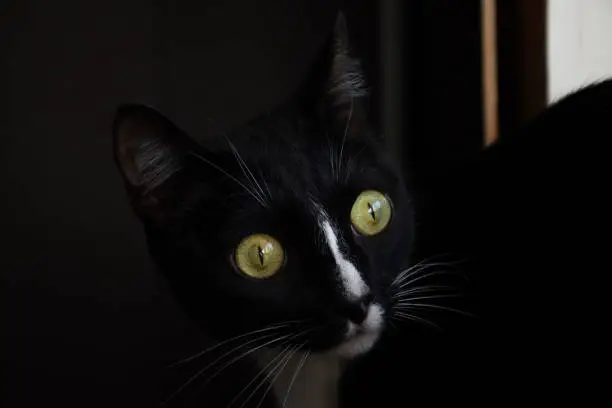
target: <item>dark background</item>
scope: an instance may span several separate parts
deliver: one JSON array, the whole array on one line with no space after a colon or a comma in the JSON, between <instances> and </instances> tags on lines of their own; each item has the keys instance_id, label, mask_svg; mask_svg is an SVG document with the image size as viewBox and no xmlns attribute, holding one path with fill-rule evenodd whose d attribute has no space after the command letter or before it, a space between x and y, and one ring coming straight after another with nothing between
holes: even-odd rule
<instances>
[{"instance_id":1,"label":"dark background","mask_svg":"<svg viewBox=\"0 0 612 408\"><path fill-rule=\"evenodd\" d=\"M148 259L141 227L130 210L111 153L110 123L117 104L136 101L156 105L179 125L197 136L204 130L204 119L212 118L221 126L234 126L278 106L297 89L329 33L335 18L337 2L326 0L225 0L219 5L197 0L164 1L112 0L89 2L70 0L0 1L0 312L0 407L31 407L54 403L66 407L153 406L158 398L159 366L197 350L199 334L181 313ZM400 107L392 125L402 126L399 156L407 170L421 174L482 149L479 1L426 0L400 2L401 30L384 39L403 67L396 88L401 91ZM373 106L383 106L381 75L385 71L380 51L381 7L377 1L348 1L344 4L356 54L361 56L372 88ZM518 93L508 112L508 127L516 127L521 98ZM384 115L376 108L372 112L373 123L380 125ZM502 84L517 84L512 70ZM518 48L505 46L509 56Z\"/></svg>"}]
</instances>

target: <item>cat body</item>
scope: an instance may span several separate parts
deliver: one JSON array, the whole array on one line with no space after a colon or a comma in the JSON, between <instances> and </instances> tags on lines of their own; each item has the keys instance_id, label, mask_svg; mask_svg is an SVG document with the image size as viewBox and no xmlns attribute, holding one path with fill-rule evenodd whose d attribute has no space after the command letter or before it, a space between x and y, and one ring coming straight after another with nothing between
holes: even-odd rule
<instances>
[{"instance_id":1,"label":"cat body","mask_svg":"<svg viewBox=\"0 0 612 408\"><path fill-rule=\"evenodd\" d=\"M502 140L474 157L432 177L425 185L427 199L418 207L422 222L418 234L418 259L450 252L462 262L444 267L463 275L469 283L469 295L453 305L458 309L472 312L474 319L444 312L434 318L442 330L415 337L415 331L405 326L387 336L378 348L353 365L344 380L342 396L346 407L368 407L400 401L412 407L463 403L478 406L530 403L548 405L563 403L578 406L592 406L607 398L605 380L600 370L609 366L609 335L602 323L608 321L606 258L608 240L598 230L607 229L609 201L601 187L609 185L605 151L596 146L609 135L609 118L612 111L612 80L606 80L579 89L554 103L514 135L506 135ZM370 376L385 370L403 375Z\"/></svg>"},{"instance_id":2,"label":"cat body","mask_svg":"<svg viewBox=\"0 0 612 408\"><path fill-rule=\"evenodd\" d=\"M566 294L588 288L571 273L561 273L562 268L586 268L580 249L594 242L585 231L584 204L592 201L587 154L571 138L577 134L598 135L612 107L612 82L605 82L578 93L552 107L514 138L508 139L422 186L408 185L388 155L381 140L368 125L364 103L367 94L357 62L348 55L344 22L339 18L329 52L313 68L313 79L293 102L238 129L199 137L197 142L152 108L132 104L119 109L115 123L115 156L134 209L145 228L150 253L184 309L216 342L213 348L184 361L198 367L163 399L168 406L309 407L435 406L461 402L477 405L521 402L530 395L543 400L563 383L562 397L574 396L579 379L566 368L569 363L582 363L577 347L595 336L582 311ZM557 385L544 385L543 378Z\"/></svg>"}]
</instances>

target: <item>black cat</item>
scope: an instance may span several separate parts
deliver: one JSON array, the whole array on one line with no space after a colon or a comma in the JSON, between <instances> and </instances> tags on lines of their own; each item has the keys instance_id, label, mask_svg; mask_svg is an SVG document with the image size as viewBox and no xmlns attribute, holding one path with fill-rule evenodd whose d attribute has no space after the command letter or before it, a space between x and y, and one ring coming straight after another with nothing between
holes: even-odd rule
<instances>
[{"instance_id":1,"label":"black cat","mask_svg":"<svg viewBox=\"0 0 612 408\"><path fill-rule=\"evenodd\" d=\"M583 142L575 143L577 134L593 139L602 132L612 104L612 82L606 82L584 90L552 107L517 136L504 141L445 174L436 175L425 185L408 186L365 117L367 94L358 62L348 55L344 21L339 18L329 50L315 66L310 80L290 104L227 134L202 135L197 142L152 108L132 104L119 109L114 129L116 159L135 210L145 226L150 253L188 314L217 342L213 349L183 361L198 367L163 399L167 405L222 406L335 406L338 398L334 390L343 365L349 362L342 384L342 406L436 406L443 403L493 404L523 401L530 395L550 397L551 388L544 380L575 387L579 378L566 366L584 354L571 347L574 338L590 339L590 327L575 300L587 284L576 275L585 260L580 244L589 244L583 211L590 199ZM569 396L569 387L558 395Z\"/></svg>"},{"instance_id":2,"label":"black cat","mask_svg":"<svg viewBox=\"0 0 612 408\"><path fill-rule=\"evenodd\" d=\"M204 135L197 143L154 109L137 105L124 106L118 111L114 129L116 161L124 179L133 207L145 226L150 252L188 314L201 324L206 333L226 343L232 351L214 366L197 374L166 399L170 404L193 384L210 396L205 386L215 369L274 346L280 353L271 363L272 374L280 373L296 353L326 355L336 368L340 360L352 358L371 350L401 303L397 295L403 282L400 273L412 265L410 254L414 233L412 204L403 179L385 152L381 139L368 127L363 100L367 94L358 62L348 55L344 21L339 18L330 50L313 69L312 79L293 103L226 135ZM249 374L235 381L235 390L226 394L233 397L250 382ZM265 396L251 397L247 390L241 403L257 405ZM233 401L215 401L224 406Z\"/></svg>"}]
</instances>

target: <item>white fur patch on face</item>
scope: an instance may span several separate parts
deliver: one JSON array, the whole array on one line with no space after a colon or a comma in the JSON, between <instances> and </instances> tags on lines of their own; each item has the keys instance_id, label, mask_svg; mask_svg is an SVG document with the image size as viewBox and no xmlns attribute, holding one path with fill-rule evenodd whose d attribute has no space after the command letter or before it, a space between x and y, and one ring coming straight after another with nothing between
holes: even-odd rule
<instances>
[{"instance_id":1,"label":"white fur patch on face","mask_svg":"<svg viewBox=\"0 0 612 408\"><path fill-rule=\"evenodd\" d=\"M339 245L339 235L333 226L324 210L317 206L319 213L319 224L331 253L337 266L337 270L346 298L350 301L357 302L368 294L370 290L357 269L342 252ZM366 317L360 325L347 320L347 328L344 341L335 350L337 355L344 358L351 358L367 352L372 348L380 336L384 322L384 310L379 304L373 303L368 307Z\"/></svg>"},{"instance_id":2,"label":"white fur patch on face","mask_svg":"<svg viewBox=\"0 0 612 408\"><path fill-rule=\"evenodd\" d=\"M325 213L320 216L320 226L325 236L326 240L336 264L346 295L349 300L356 300L361 298L368 293L368 288L358 271L352 263L344 257L339 247L337 235Z\"/></svg>"},{"instance_id":3,"label":"white fur patch on face","mask_svg":"<svg viewBox=\"0 0 612 408\"><path fill-rule=\"evenodd\" d=\"M356 325L349 321L346 336L347 340L340 344L336 350L341 357L348 358L352 358L369 351L374 345L378 339L383 327L383 310L381 306L377 304L372 304L368 310L367 317L361 325Z\"/></svg>"}]
</instances>

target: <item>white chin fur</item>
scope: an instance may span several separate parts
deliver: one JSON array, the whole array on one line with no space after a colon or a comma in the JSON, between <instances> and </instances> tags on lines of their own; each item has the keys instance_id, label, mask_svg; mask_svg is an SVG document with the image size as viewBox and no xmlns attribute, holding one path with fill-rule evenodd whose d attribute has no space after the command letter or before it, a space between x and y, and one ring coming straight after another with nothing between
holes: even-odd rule
<instances>
[{"instance_id":1,"label":"white chin fur","mask_svg":"<svg viewBox=\"0 0 612 408\"><path fill-rule=\"evenodd\" d=\"M353 336L354 337L342 343L336 350L337 354L341 357L349 359L365 353L369 351L374 345L378 339L380 333L364 333Z\"/></svg>"},{"instance_id":2,"label":"white chin fur","mask_svg":"<svg viewBox=\"0 0 612 408\"><path fill-rule=\"evenodd\" d=\"M369 309L368 315L360 327L348 321L347 335L347 339L336 348L336 353L343 358L353 358L369 351L375 344L379 337L383 327L383 311L381 306L377 304L372 304Z\"/></svg>"}]
</instances>

